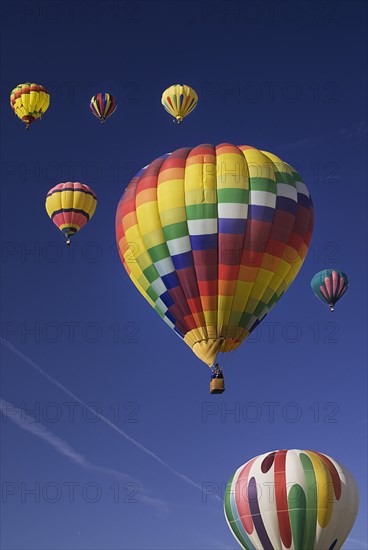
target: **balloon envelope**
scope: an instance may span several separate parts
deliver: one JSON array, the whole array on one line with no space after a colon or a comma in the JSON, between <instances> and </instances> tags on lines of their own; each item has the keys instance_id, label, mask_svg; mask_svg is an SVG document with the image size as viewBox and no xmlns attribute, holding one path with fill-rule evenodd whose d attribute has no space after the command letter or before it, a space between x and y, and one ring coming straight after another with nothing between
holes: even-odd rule
<instances>
[{"instance_id":1,"label":"balloon envelope","mask_svg":"<svg viewBox=\"0 0 368 550\"><path fill-rule=\"evenodd\" d=\"M348 277L344 272L333 269L326 269L315 274L311 282L311 286L314 293L319 299L328 304L332 312L334 310L334 306L346 291L348 287Z\"/></svg>"},{"instance_id":2,"label":"balloon envelope","mask_svg":"<svg viewBox=\"0 0 368 550\"><path fill-rule=\"evenodd\" d=\"M50 96L43 86L33 83L23 83L25 84L20 84L12 90L10 97L10 103L11 107L17 116L26 124L27 129L31 123L40 118L45 113L49 106L50 100Z\"/></svg>"},{"instance_id":3,"label":"balloon envelope","mask_svg":"<svg viewBox=\"0 0 368 550\"><path fill-rule=\"evenodd\" d=\"M195 354L210 367L215 363L217 352L233 351L256 327L285 292L299 271L307 252L313 229L313 207L309 193L299 174L275 155L251 147L222 144L215 147L207 144L192 148L183 148L159 158L141 170L130 182L119 203L116 216L116 233L119 252L125 268L137 288L168 325L189 345Z\"/></svg>"},{"instance_id":4,"label":"balloon envelope","mask_svg":"<svg viewBox=\"0 0 368 550\"><path fill-rule=\"evenodd\" d=\"M351 474L333 459L319 452L299 450L280 450L258 456L240 467L231 478L225 491L224 510L228 526L242 548L246 550L339 550L342 546L353 526L357 514L359 502L357 486Z\"/></svg>"},{"instance_id":5,"label":"balloon envelope","mask_svg":"<svg viewBox=\"0 0 368 550\"><path fill-rule=\"evenodd\" d=\"M67 244L70 244L70 237L79 231L92 217L96 209L97 201L95 194L90 187L79 182L67 182L65 183L60 183L54 187L48 192L45 205L47 213L57 227L65 236L67 240Z\"/></svg>"},{"instance_id":6,"label":"balloon envelope","mask_svg":"<svg viewBox=\"0 0 368 550\"><path fill-rule=\"evenodd\" d=\"M110 116L116 111L117 105L115 98L111 94L107 93L98 93L91 98L90 104L90 108L95 117L100 118L101 124Z\"/></svg>"},{"instance_id":7,"label":"balloon envelope","mask_svg":"<svg viewBox=\"0 0 368 550\"><path fill-rule=\"evenodd\" d=\"M181 123L184 117L185 117L194 110L198 102L198 97L194 89L189 86L177 84L171 86L163 92L161 102L167 112L172 115L177 122Z\"/></svg>"}]
</instances>

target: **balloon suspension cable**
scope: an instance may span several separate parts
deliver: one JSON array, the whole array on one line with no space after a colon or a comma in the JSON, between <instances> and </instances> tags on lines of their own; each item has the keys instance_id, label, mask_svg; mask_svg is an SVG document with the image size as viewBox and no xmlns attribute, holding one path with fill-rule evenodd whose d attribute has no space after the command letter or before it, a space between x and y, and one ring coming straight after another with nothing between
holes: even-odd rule
<instances>
[{"instance_id":1,"label":"balloon suspension cable","mask_svg":"<svg viewBox=\"0 0 368 550\"><path fill-rule=\"evenodd\" d=\"M211 368L212 374L217 377L221 376L223 373L222 374L222 369L218 363L215 363Z\"/></svg>"}]
</instances>

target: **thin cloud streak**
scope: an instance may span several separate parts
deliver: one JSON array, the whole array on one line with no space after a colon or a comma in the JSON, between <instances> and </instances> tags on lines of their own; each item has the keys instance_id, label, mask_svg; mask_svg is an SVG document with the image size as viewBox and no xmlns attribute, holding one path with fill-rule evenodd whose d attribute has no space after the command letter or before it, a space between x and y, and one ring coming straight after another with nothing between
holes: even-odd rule
<instances>
[{"instance_id":1,"label":"thin cloud streak","mask_svg":"<svg viewBox=\"0 0 368 550\"><path fill-rule=\"evenodd\" d=\"M203 492L203 487L198 483L194 481L184 474L181 473L172 467L155 453L130 436L107 418L88 405L59 381L51 376L27 356L20 351L8 341L1 337L0 342L21 359L27 363L41 375L77 402L87 410L91 412L118 434L145 453L178 478L200 491ZM217 495L209 495L221 502L223 500Z\"/></svg>"},{"instance_id":2,"label":"thin cloud streak","mask_svg":"<svg viewBox=\"0 0 368 550\"><path fill-rule=\"evenodd\" d=\"M72 462L86 469L94 471L137 484L141 488L142 483L134 479L129 475L123 472L116 470L99 466L91 462L84 456L74 449L64 440L53 433L43 425L35 422L34 418L24 413L24 411L13 404L1 398L0 399L0 412L20 428L28 432L42 440ZM162 500L150 497L140 494L140 501L162 511L168 511L168 504Z\"/></svg>"},{"instance_id":3,"label":"thin cloud streak","mask_svg":"<svg viewBox=\"0 0 368 550\"><path fill-rule=\"evenodd\" d=\"M22 429L31 433L39 438L44 440L58 452L69 459L71 462L84 466L88 465L88 461L86 461L85 457L76 451L64 440L54 434L41 424L36 424L34 419L19 408L0 397L0 410L2 414L8 418L15 424Z\"/></svg>"},{"instance_id":4,"label":"thin cloud streak","mask_svg":"<svg viewBox=\"0 0 368 550\"><path fill-rule=\"evenodd\" d=\"M334 139L349 141L357 139L365 138L367 135L367 126L365 122L361 122L360 124L351 128L342 128L336 132L329 134L317 136L313 136L302 138L296 141L283 144L279 145L279 149L289 149L293 147L306 147L312 145L314 146Z\"/></svg>"}]
</instances>

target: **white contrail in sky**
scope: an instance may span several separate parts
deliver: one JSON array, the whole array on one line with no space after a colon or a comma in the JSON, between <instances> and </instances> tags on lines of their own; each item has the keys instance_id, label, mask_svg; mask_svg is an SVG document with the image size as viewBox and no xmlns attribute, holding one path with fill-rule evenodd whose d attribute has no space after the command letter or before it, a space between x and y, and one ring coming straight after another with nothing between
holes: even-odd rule
<instances>
[{"instance_id":1,"label":"white contrail in sky","mask_svg":"<svg viewBox=\"0 0 368 550\"><path fill-rule=\"evenodd\" d=\"M120 471L96 465L88 460L81 454L73 449L67 442L53 433L43 425L35 422L34 418L28 415L21 409L1 398L0 399L0 412L20 428L30 433L43 440L52 447L59 453L67 458L72 462L86 469L92 470L128 481L135 484L142 489L142 483L136 480L129 475ZM167 503L159 499L152 498L141 494L139 500L162 510L163 508L167 509Z\"/></svg>"},{"instance_id":2,"label":"white contrail in sky","mask_svg":"<svg viewBox=\"0 0 368 550\"><path fill-rule=\"evenodd\" d=\"M115 475L123 478L132 481L131 477L125 473L97 466L90 462L81 454L73 449L66 441L52 433L51 431L41 424L36 422L34 418L26 414L24 411L13 404L1 398L0 399L0 409L1 413L22 429L31 433L37 437L43 440L61 454L67 458L72 462L82 466L95 469Z\"/></svg>"},{"instance_id":3,"label":"white contrail in sky","mask_svg":"<svg viewBox=\"0 0 368 550\"><path fill-rule=\"evenodd\" d=\"M178 478L199 490L203 493L203 486L194 481L184 474L179 472L173 468L156 454L133 438L103 415L99 413L93 408L91 407L60 382L51 376L26 355L24 354L8 341L1 337L0 340L3 345L27 363L40 374L65 393L70 397L77 401L81 406L90 411L113 430L160 464ZM216 494L211 493L207 496L211 496L222 502L222 499Z\"/></svg>"}]
</instances>

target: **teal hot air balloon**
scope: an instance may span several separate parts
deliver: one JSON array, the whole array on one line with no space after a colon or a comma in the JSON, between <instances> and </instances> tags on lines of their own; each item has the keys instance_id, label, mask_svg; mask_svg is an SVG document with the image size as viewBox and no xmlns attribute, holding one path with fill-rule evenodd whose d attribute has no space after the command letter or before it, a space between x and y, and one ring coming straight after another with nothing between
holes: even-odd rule
<instances>
[{"instance_id":1,"label":"teal hot air balloon","mask_svg":"<svg viewBox=\"0 0 368 550\"><path fill-rule=\"evenodd\" d=\"M318 298L329 305L331 311L333 311L336 303L346 291L348 287L348 280L347 276L344 272L334 269L326 269L315 274L311 282L311 286L314 293Z\"/></svg>"}]
</instances>

